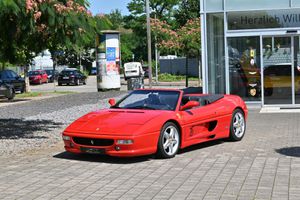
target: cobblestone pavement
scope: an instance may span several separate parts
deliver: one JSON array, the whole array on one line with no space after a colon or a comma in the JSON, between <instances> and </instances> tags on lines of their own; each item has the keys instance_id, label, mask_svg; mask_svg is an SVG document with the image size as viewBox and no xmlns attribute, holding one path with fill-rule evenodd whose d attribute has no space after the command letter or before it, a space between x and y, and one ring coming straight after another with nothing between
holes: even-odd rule
<instances>
[{"instance_id":1,"label":"cobblestone pavement","mask_svg":"<svg viewBox=\"0 0 300 200\"><path fill-rule=\"evenodd\" d=\"M269 199L280 200L290 199L300 200L300 125L299 120L300 114L259 114L259 110L250 110L246 135L241 142L219 141L196 145L181 151L175 158L166 160L156 159L151 156L124 159L92 155L75 155L64 152L61 142L54 147L41 149L37 152L0 157L0 199L92 199L189 199L203 199L212 200L216 199L265 200Z\"/></svg>"}]
</instances>

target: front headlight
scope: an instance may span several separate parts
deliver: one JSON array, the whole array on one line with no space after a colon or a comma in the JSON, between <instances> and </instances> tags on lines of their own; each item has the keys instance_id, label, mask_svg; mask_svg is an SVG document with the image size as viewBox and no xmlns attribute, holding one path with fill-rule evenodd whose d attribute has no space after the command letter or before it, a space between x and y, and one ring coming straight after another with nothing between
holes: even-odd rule
<instances>
[{"instance_id":1,"label":"front headlight","mask_svg":"<svg viewBox=\"0 0 300 200\"><path fill-rule=\"evenodd\" d=\"M129 145L133 144L133 140L117 140L117 144L120 145Z\"/></svg>"},{"instance_id":2,"label":"front headlight","mask_svg":"<svg viewBox=\"0 0 300 200\"><path fill-rule=\"evenodd\" d=\"M72 139L68 136L63 135L62 137L64 139L62 140L69 141Z\"/></svg>"}]
</instances>

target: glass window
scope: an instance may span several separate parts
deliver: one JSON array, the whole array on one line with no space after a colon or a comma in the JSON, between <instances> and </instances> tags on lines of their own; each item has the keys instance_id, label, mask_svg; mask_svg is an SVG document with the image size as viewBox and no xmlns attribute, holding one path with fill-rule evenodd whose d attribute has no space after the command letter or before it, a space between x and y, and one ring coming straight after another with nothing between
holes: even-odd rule
<instances>
[{"instance_id":1,"label":"glass window","mask_svg":"<svg viewBox=\"0 0 300 200\"><path fill-rule=\"evenodd\" d=\"M209 93L222 93L222 94L226 93L225 76L225 62L224 39L224 13L215 13L213 14L207 14L207 37L208 71L208 89Z\"/></svg>"},{"instance_id":2,"label":"glass window","mask_svg":"<svg viewBox=\"0 0 300 200\"><path fill-rule=\"evenodd\" d=\"M223 0L206 0L206 10L209 11L223 11Z\"/></svg>"},{"instance_id":3,"label":"glass window","mask_svg":"<svg viewBox=\"0 0 300 200\"><path fill-rule=\"evenodd\" d=\"M292 0L292 7L300 7L300 1L296 0Z\"/></svg>"},{"instance_id":4,"label":"glass window","mask_svg":"<svg viewBox=\"0 0 300 200\"><path fill-rule=\"evenodd\" d=\"M261 84L260 67L261 63L260 58L260 41L259 37L235 37L233 38L228 38L229 67L230 81L230 93L241 96L244 100L249 101L261 101Z\"/></svg>"},{"instance_id":5,"label":"glass window","mask_svg":"<svg viewBox=\"0 0 300 200\"><path fill-rule=\"evenodd\" d=\"M288 10L277 10L265 11L243 12L230 12L227 14L228 22L228 29L230 30L249 29L254 29L277 28L283 28L300 27L300 9L290 9Z\"/></svg>"},{"instance_id":6,"label":"glass window","mask_svg":"<svg viewBox=\"0 0 300 200\"><path fill-rule=\"evenodd\" d=\"M259 9L265 9L284 8L289 8L290 6L290 0L226 0L226 9L229 10L240 10Z\"/></svg>"}]
</instances>

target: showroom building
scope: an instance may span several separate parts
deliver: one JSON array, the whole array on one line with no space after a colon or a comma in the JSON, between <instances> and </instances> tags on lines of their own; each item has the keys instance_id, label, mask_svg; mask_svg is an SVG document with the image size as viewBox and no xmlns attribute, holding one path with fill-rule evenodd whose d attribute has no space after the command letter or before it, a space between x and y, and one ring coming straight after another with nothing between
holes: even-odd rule
<instances>
[{"instance_id":1,"label":"showroom building","mask_svg":"<svg viewBox=\"0 0 300 200\"><path fill-rule=\"evenodd\" d=\"M235 94L241 96L246 102L255 102L260 103L264 106L288 106L288 107L300 105L300 0L200 0L201 10L201 36L203 87L204 92L213 93Z\"/></svg>"}]
</instances>

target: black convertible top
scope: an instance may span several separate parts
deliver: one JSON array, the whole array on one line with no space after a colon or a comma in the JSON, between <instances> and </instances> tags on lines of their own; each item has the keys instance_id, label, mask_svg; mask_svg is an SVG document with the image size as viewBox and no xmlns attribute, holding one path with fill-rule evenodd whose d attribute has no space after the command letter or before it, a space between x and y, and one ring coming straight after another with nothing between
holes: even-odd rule
<instances>
[{"instance_id":1,"label":"black convertible top","mask_svg":"<svg viewBox=\"0 0 300 200\"><path fill-rule=\"evenodd\" d=\"M199 96L189 96L189 94L202 94L202 87L190 87L182 90L184 93L184 95L182 99L182 103L183 105L189 101L197 101L199 102L201 106L207 105L215 102L225 97L224 96L223 94L215 94L209 95L211 94L206 94Z\"/></svg>"}]
</instances>

